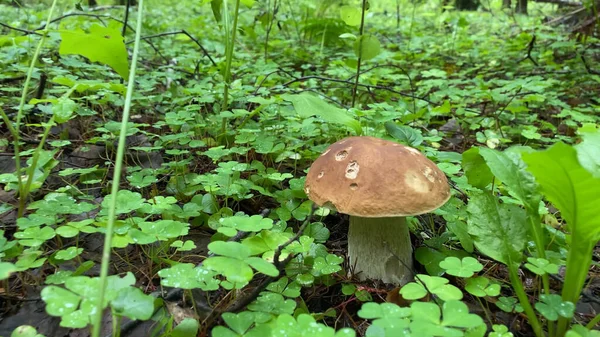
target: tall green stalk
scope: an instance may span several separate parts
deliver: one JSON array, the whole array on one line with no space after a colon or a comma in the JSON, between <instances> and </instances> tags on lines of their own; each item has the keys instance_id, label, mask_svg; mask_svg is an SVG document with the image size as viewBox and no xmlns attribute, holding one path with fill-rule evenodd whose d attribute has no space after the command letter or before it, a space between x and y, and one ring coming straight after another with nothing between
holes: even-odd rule
<instances>
[{"instance_id":1,"label":"tall green stalk","mask_svg":"<svg viewBox=\"0 0 600 337\"><path fill-rule=\"evenodd\" d=\"M20 142L19 132L20 128L20 122L23 116L25 102L26 100L30 82L35 66L40 54L48 32L48 28L58 1L54 0L50 9L45 26L41 33L41 37L39 41L31 61L23 88L18 111L14 128L16 137L14 140L14 147L16 171L18 181L19 199L19 205L17 215L18 218L22 217L25 207L27 198L30 191L24 188L21 175Z\"/></svg>"},{"instance_id":2,"label":"tall green stalk","mask_svg":"<svg viewBox=\"0 0 600 337\"><path fill-rule=\"evenodd\" d=\"M231 66L236 35L240 2L240 0L236 0L233 21L233 27L229 26L228 0L223 0L223 9L222 14L223 26L225 31L226 47L226 64L224 78L225 84L224 86L223 103L220 111L226 111L228 107L228 101L229 87L231 80ZM226 132L227 118L222 118L221 135L224 136Z\"/></svg>"},{"instance_id":3,"label":"tall green stalk","mask_svg":"<svg viewBox=\"0 0 600 337\"><path fill-rule=\"evenodd\" d=\"M92 323L92 337L99 337L100 333L104 304L104 300L106 289L112 242L112 238L116 216L117 195L119 188L126 142L127 126L131 108L133 91L135 86L135 75L138 56L139 52L140 38L142 29L143 11L143 0L139 0L138 5L138 13L136 25L136 32L132 60L130 68L128 83L122 119L114 171L108 213L108 221L106 229L104 245L103 249L100 276L99 294L94 317Z\"/></svg>"},{"instance_id":4,"label":"tall green stalk","mask_svg":"<svg viewBox=\"0 0 600 337\"><path fill-rule=\"evenodd\" d=\"M356 75L355 82L352 93L352 102L351 106L353 107L355 106L358 88L360 73L362 57L362 46L364 30L365 13L367 4L367 0L363 0L362 3L361 19L359 31L358 51L357 70Z\"/></svg>"}]
</instances>

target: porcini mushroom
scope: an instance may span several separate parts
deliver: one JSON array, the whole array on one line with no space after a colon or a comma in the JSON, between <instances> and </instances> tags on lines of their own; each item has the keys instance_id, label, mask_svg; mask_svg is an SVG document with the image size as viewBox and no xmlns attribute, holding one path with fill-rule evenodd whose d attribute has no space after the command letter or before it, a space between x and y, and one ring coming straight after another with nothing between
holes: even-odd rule
<instances>
[{"instance_id":1,"label":"porcini mushroom","mask_svg":"<svg viewBox=\"0 0 600 337\"><path fill-rule=\"evenodd\" d=\"M378 279L384 282L403 285L412 279L412 249L409 231L404 217L418 215L432 211L443 205L450 198L450 190L445 174L431 161L416 149L393 142L373 137L362 136L345 138L329 146L311 166L305 182L305 191L309 198L318 205L332 208L341 213L350 215L350 223L348 235L348 252L350 263L361 280L370 279Z\"/></svg>"}]
</instances>

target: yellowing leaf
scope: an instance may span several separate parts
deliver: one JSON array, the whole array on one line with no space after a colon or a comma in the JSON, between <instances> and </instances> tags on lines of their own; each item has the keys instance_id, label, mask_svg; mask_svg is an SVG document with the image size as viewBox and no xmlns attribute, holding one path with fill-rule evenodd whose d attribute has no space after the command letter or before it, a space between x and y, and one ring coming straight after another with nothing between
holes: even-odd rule
<instances>
[{"instance_id":1,"label":"yellowing leaf","mask_svg":"<svg viewBox=\"0 0 600 337\"><path fill-rule=\"evenodd\" d=\"M98 62L107 65L116 71L124 79L128 78L129 69L128 56L123 37L118 29L105 27L95 24L90 27L90 32L87 33L81 30L61 30L60 33L62 40L59 51L60 55L67 55L74 54L83 56L87 58L92 62Z\"/></svg>"},{"instance_id":2,"label":"yellowing leaf","mask_svg":"<svg viewBox=\"0 0 600 337\"><path fill-rule=\"evenodd\" d=\"M340 16L343 21L348 25L352 26L356 26L360 25L362 12L359 8L352 6L342 6L340 9Z\"/></svg>"}]
</instances>

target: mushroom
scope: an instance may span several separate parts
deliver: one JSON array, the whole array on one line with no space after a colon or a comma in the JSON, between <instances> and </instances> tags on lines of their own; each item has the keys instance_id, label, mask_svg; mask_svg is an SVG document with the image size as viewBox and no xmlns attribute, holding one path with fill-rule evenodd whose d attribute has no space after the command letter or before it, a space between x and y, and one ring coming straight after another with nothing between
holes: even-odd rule
<instances>
[{"instance_id":1,"label":"mushroom","mask_svg":"<svg viewBox=\"0 0 600 337\"><path fill-rule=\"evenodd\" d=\"M433 211L443 205L450 198L450 190L445 174L431 161L416 149L390 141L372 137L362 136L345 138L329 146L310 167L305 184L305 191L309 198L318 205L334 209L341 213L350 215L350 223L348 237L348 252L350 263L361 280L370 279L377 279L387 283L404 284L412 280L412 249L409 230L404 218Z\"/></svg>"}]
</instances>

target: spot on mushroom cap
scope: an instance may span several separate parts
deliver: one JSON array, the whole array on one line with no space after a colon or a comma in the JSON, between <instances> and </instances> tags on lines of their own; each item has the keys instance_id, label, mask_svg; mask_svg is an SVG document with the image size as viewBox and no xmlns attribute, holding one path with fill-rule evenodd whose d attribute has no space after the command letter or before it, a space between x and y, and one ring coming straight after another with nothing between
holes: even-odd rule
<instances>
[{"instance_id":1,"label":"spot on mushroom cap","mask_svg":"<svg viewBox=\"0 0 600 337\"><path fill-rule=\"evenodd\" d=\"M450 189L445 175L436 165L417 150L394 142L372 137L363 136L361 137L348 137L331 145L312 165L306 178L305 189L310 199L320 206L325 205L332 206L340 212L361 217L388 217L416 215L429 212L442 206L450 197Z\"/></svg>"}]
</instances>

